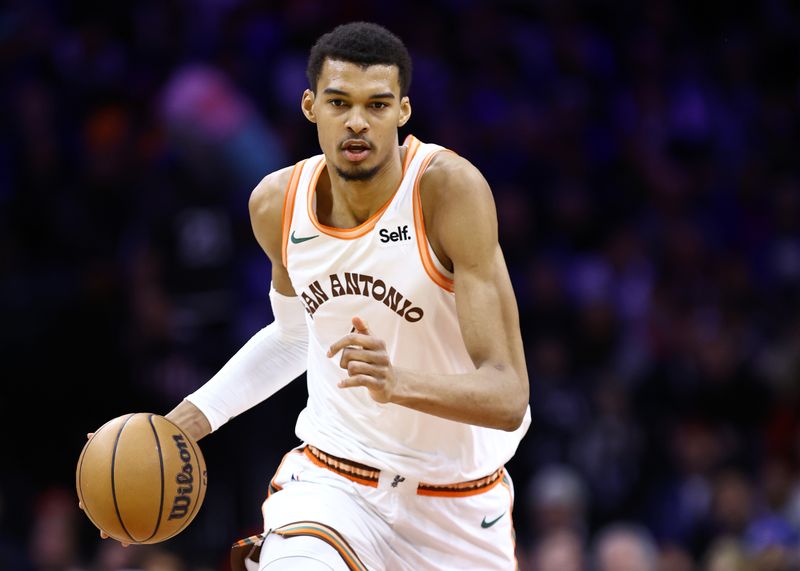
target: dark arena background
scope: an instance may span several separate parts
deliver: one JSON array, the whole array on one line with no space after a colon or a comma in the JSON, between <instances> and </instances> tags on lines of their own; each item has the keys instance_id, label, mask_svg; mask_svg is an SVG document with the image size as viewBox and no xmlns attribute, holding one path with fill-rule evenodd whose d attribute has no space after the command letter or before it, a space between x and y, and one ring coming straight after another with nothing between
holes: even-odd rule
<instances>
[{"instance_id":1,"label":"dark arena background","mask_svg":"<svg viewBox=\"0 0 800 571\"><path fill-rule=\"evenodd\" d=\"M800 8L790 1L692 2L601 0L374 2L203 0L88 2L9 0L0 9L0 294L0 569L13 571L226 570L230 543L260 530L260 503L282 454L295 444L294 421L306 398L303 378L200 442L209 469L207 498L195 521L176 538L155 546L126 548L103 540L77 506L74 468L88 432L124 412L166 412L214 373L252 334L272 319L268 303L269 263L252 237L247 210L248 194L266 173L318 152L315 128L299 112L306 58L313 40L339 23L364 19L384 24L404 39L414 57L411 122L399 133L448 146L480 167L495 193L501 241L518 299L531 383L532 427L509 466L516 485L515 526L522 571L622 570L609 561L609 538L621 539L631 571L797 570L800 503Z\"/></svg>"}]
</instances>

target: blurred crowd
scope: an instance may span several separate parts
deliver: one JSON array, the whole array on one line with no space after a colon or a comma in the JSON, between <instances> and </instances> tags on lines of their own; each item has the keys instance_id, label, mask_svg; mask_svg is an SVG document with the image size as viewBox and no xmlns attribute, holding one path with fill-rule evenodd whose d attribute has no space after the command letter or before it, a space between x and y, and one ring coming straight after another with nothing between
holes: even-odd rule
<instances>
[{"instance_id":1,"label":"blurred crowd","mask_svg":"<svg viewBox=\"0 0 800 571\"><path fill-rule=\"evenodd\" d=\"M201 442L209 469L209 492L199 516L184 533L162 545L126 548L101 539L77 507L73 471L86 434L114 416L136 411L166 412L208 377L271 317L268 302L269 264L251 236L247 196L264 174L318 152L315 129L299 113L306 57L313 40L339 22L365 19L385 24L405 40L414 58L413 117L402 133L450 147L479 166L495 192L501 241L518 298L531 382L532 428L509 466L516 488L515 521L521 571L784 571L800 569L800 124L800 8L789 1L436 0L396 3L224 0L146 0L97 3L10 0L0 10L0 329L3 378L0 407L5 452L0 463L0 570L224 570L230 543L257 530L267 480L294 439L293 422L305 399L301 380Z\"/></svg>"}]
</instances>

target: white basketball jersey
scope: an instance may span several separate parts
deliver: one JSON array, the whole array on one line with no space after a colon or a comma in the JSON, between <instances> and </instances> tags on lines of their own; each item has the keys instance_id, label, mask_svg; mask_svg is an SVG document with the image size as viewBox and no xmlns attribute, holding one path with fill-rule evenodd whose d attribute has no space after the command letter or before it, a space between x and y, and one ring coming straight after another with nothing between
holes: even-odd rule
<instances>
[{"instance_id":1,"label":"white basketball jersey","mask_svg":"<svg viewBox=\"0 0 800 571\"><path fill-rule=\"evenodd\" d=\"M366 321L373 335L385 341L391 362L395 367L431 373L458 374L476 370L464 345L458 322L451 274L439 263L426 238L418 183L431 158L444 148L408 137L401 184L390 200L368 220L355 228L341 229L325 226L316 219L315 185L326 166L323 154L297 164L287 191L283 217L284 262L294 288L306 308L309 339L307 374L309 396L306 408L300 413L295 430L300 439L330 454L428 483L450 483L483 477L505 463L515 451L530 422L529 410L521 427L513 433L451 421L394 404L379 404L371 399L366 387L339 389L336 384L349 374L339 366L341 353L329 359L326 355L329 346L352 330L352 318L357 315Z\"/></svg>"}]
</instances>

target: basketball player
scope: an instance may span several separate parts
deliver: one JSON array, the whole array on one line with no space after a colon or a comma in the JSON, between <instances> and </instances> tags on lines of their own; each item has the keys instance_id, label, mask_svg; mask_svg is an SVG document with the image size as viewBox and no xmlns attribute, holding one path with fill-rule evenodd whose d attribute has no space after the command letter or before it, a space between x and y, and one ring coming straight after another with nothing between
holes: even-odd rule
<instances>
[{"instance_id":1,"label":"basketball player","mask_svg":"<svg viewBox=\"0 0 800 571\"><path fill-rule=\"evenodd\" d=\"M351 23L322 36L312 48L308 65L309 88L302 94L301 111L316 126L322 153L266 176L251 194L252 229L272 264L271 302L276 320L257 334L208 382L167 415L198 440L307 371L309 398L295 428L303 444L286 455L270 484L270 494L263 505L264 535L240 543L260 545L260 561L246 560L249 569L349 570L514 569L513 486L503 465L513 454L530 421L529 390L515 298L498 240L495 208L488 184L474 166L456 154L410 136L400 146L397 132L410 118L411 59L403 43L384 28L370 23Z\"/></svg>"}]
</instances>

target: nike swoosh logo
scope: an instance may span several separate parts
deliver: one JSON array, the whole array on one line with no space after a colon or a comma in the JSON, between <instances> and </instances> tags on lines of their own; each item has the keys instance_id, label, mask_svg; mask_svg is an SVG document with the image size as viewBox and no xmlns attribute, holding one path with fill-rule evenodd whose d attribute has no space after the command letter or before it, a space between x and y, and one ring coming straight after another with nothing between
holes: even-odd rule
<instances>
[{"instance_id":1,"label":"nike swoosh logo","mask_svg":"<svg viewBox=\"0 0 800 571\"><path fill-rule=\"evenodd\" d=\"M296 238L295 235L294 231L293 231L290 237L291 242L295 244L297 244L310 240L319 236L320 235L316 235L307 237Z\"/></svg>"},{"instance_id":2,"label":"nike swoosh logo","mask_svg":"<svg viewBox=\"0 0 800 571\"><path fill-rule=\"evenodd\" d=\"M481 527L484 528L488 528L492 526L500 520L505 514L505 512L499 516L491 521L487 522L485 516L484 517L481 523Z\"/></svg>"}]
</instances>

